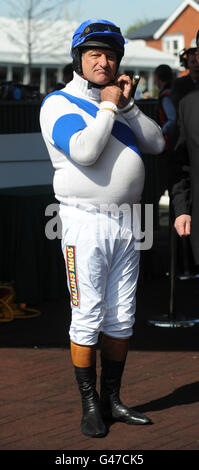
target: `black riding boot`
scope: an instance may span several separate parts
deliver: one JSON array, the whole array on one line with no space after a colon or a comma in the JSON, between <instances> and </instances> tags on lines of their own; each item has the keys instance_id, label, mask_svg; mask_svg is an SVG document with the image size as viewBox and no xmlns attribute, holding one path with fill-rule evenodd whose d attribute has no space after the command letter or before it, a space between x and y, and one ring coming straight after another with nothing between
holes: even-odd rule
<instances>
[{"instance_id":1,"label":"black riding boot","mask_svg":"<svg viewBox=\"0 0 199 470\"><path fill-rule=\"evenodd\" d=\"M121 361L117 361L108 359L101 355L102 368L101 381L101 406L104 419L113 419L124 422L128 424L133 424L140 425L147 424L152 424L152 420L142 413L137 412L128 407L122 403L119 396L121 384L121 380L125 364L125 360Z\"/></svg>"},{"instance_id":2,"label":"black riding boot","mask_svg":"<svg viewBox=\"0 0 199 470\"><path fill-rule=\"evenodd\" d=\"M88 367L74 367L77 381L81 395L82 399L82 404L83 414L81 424L81 429L83 434L93 437L102 437L106 435L107 431L104 423L102 419L100 402L98 394L96 390L96 370L95 365Z\"/></svg>"}]
</instances>

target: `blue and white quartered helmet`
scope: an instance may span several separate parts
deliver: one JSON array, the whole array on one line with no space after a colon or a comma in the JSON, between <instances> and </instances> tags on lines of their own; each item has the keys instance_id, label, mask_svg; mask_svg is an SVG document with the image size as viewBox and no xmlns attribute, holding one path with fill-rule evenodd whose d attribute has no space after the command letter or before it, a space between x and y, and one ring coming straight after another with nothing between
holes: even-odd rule
<instances>
[{"instance_id":1,"label":"blue and white quartered helmet","mask_svg":"<svg viewBox=\"0 0 199 470\"><path fill-rule=\"evenodd\" d=\"M81 57L82 49L88 47L96 47L107 48L115 51L117 58L117 70L118 70L120 62L124 54L124 48L125 40L121 33L120 28L113 23L109 21L101 19L89 19L81 24L74 33L72 41L71 54L73 58L73 68L77 73L82 74Z\"/></svg>"}]
</instances>

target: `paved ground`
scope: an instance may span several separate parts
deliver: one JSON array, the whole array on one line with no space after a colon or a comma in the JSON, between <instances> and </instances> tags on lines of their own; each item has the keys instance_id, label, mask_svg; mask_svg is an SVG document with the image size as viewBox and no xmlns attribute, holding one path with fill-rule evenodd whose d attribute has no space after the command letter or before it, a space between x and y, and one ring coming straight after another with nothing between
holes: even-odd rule
<instances>
[{"instance_id":1,"label":"paved ground","mask_svg":"<svg viewBox=\"0 0 199 470\"><path fill-rule=\"evenodd\" d=\"M79 392L76 385L70 357L68 329L70 316L68 299L49 302L45 302L37 307L41 313L40 317L29 319L15 319L9 323L0 323L0 451L4 451L35 450L56 451L68 453L77 451L88 452L124 451L130 454L133 450L144 451L179 451L185 457L182 451L189 451L188 466L196 450L198 460L199 439L199 325L192 328L150 328L147 321L159 315L167 315L169 310L169 278L164 274L169 268L167 242L164 238L158 239L158 249L156 243L151 251L145 254L144 271L138 287L136 322L135 332L131 343L122 384L121 397L126 404L146 413L154 421L152 426L130 426L120 423L111 423L107 437L100 439L93 439L82 435L80 431L81 409ZM179 317L199 317L199 278L188 281L176 281L175 290L175 314ZM98 356L98 377L100 372L100 361ZM172 456L169 464L174 461Z\"/></svg>"},{"instance_id":2,"label":"paved ground","mask_svg":"<svg viewBox=\"0 0 199 470\"><path fill-rule=\"evenodd\" d=\"M0 407L0 450L126 450L199 450L199 383L198 379L199 363L199 352L191 351L144 351L130 350L126 365L121 393L121 397L126 404L144 412L152 419L154 424L150 426L130 426L120 423L111 424L108 434L105 438L95 439L83 436L80 431L81 407L70 358L70 351L66 349L3 348L0 352L1 358L0 391L1 398ZM98 373L100 365L98 356Z\"/></svg>"}]
</instances>

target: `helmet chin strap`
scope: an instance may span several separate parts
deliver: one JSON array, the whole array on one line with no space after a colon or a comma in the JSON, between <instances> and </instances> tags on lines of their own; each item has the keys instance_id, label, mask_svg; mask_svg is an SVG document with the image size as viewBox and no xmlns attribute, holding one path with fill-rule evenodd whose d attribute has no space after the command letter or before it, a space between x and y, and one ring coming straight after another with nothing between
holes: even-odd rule
<instances>
[{"instance_id":1,"label":"helmet chin strap","mask_svg":"<svg viewBox=\"0 0 199 470\"><path fill-rule=\"evenodd\" d=\"M99 89L104 87L104 85L100 85L92 82L90 81L88 81L88 89L95 88L99 88Z\"/></svg>"}]
</instances>

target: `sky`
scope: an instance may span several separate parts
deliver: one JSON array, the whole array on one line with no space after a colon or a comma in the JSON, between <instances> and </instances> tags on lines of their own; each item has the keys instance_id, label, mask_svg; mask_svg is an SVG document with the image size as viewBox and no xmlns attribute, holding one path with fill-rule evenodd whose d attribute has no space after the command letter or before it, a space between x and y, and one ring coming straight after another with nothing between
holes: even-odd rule
<instances>
[{"instance_id":1,"label":"sky","mask_svg":"<svg viewBox=\"0 0 199 470\"><path fill-rule=\"evenodd\" d=\"M168 18L182 2L182 0L166 0L166 2L161 2L158 0L66 0L66 6L70 20L74 20L80 23L90 18L103 18L111 21L117 24L121 29L124 34L128 27L140 21L146 20L149 21L156 19ZM0 0L0 15L6 15L8 11L9 0ZM45 0L40 2L43 3L48 1ZM54 0L50 0L51 5ZM18 0L16 0L16 4L17 6ZM16 9L16 16L17 14L17 7ZM54 1L55 5L56 1Z\"/></svg>"},{"instance_id":2,"label":"sky","mask_svg":"<svg viewBox=\"0 0 199 470\"><path fill-rule=\"evenodd\" d=\"M150 21L154 19L164 18L168 18L182 2L182 0L166 0L164 3L157 0L87 0L70 0L70 8L68 5L68 9L70 13L71 19L76 19L79 23L89 18L103 18L114 22L121 28L123 33L133 24L145 20Z\"/></svg>"}]
</instances>

